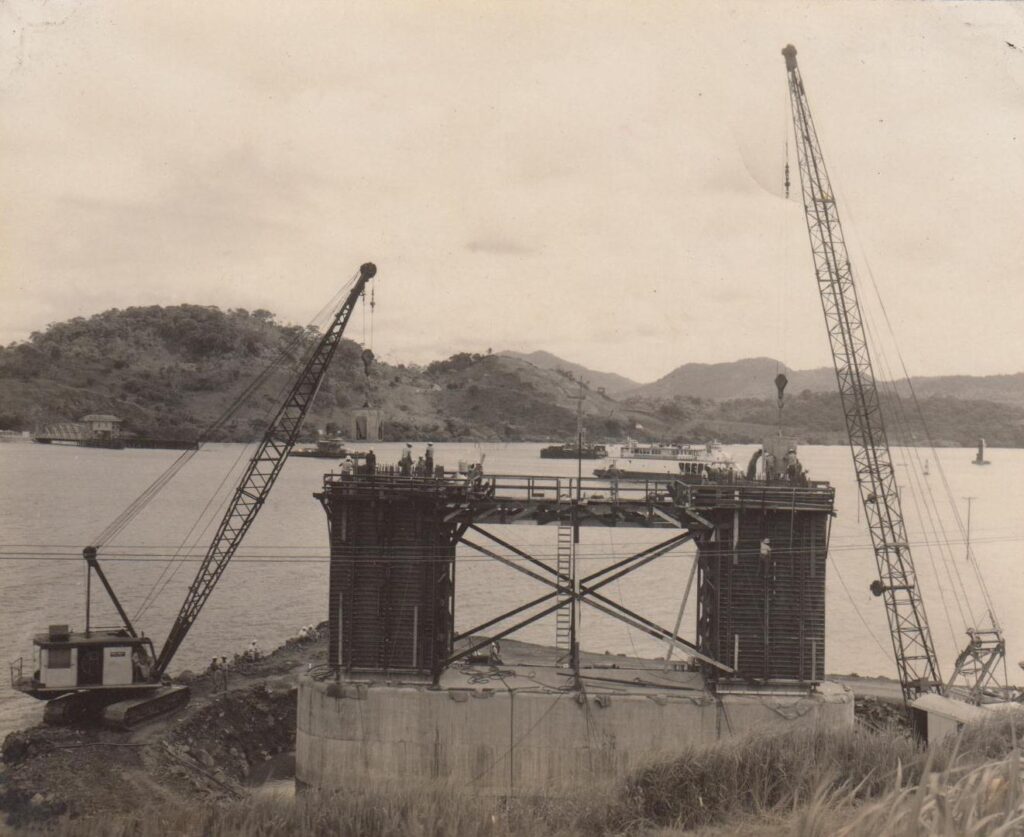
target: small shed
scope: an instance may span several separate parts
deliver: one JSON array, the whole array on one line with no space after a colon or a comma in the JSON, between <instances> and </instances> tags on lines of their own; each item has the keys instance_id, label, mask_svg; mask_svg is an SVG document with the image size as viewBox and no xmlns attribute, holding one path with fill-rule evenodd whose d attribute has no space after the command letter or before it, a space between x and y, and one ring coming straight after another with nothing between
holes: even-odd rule
<instances>
[{"instance_id":1,"label":"small shed","mask_svg":"<svg viewBox=\"0 0 1024 837\"><path fill-rule=\"evenodd\" d=\"M120 427L122 419L114 415L106 414L91 414L82 418L81 421L86 426L88 434L91 438L104 439L118 438L121 434Z\"/></svg>"}]
</instances>

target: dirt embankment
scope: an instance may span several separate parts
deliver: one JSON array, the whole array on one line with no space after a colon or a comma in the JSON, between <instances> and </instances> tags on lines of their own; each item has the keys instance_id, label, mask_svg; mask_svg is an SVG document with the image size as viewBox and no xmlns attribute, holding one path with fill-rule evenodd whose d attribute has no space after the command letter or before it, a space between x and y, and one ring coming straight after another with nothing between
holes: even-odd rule
<instances>
[{"instance_id":1,"label":"dirt embankment","mask_svg":"<svg viewBox=\"0 0 1024 837\"><path fill-rule=\"evenodd\" d=\"M0 812L11 826L43 825L58 818L107 815L140 810L157 802L172 799L216 800L244 796L251 773L277 755L294 750L297 677L309 667L326 661L326 638L315 640L292 640L258 662L239 662L225 671L181 676L193 689L190 703L173 714L130 731L116 731L98 727L35 727L6 736L0 766Z\"/></svg>"}]
</instances>

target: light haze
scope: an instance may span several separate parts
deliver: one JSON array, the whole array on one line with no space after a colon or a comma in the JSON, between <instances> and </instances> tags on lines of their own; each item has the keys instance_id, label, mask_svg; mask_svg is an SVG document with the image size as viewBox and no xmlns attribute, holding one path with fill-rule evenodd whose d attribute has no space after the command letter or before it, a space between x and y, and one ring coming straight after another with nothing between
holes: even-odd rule
<instances>
[{"instance_id":1,"label":"light haze","mask_svg":"<svg viewBox=\"0 0 1024 837\"><path fill-rule=\"evenodd\" d=\"M389 360L423 362L460 351L545 349L586 365L648 382L684 362L714 362L770 354L799 369L830 364L796 184L786 202L782 186L789 113L781 46L795 43L863 290L871 265L911 371L920 374L1005 374L1023 369L1024 5L1004 3L336 3L7 2L0 5L0 188L4 197L0 225L0 342L24 339L47 323L130 305L191 303L273 310L283 321L306 322L364 260L379 263L374 349Z\"/></svg>"}]
</instances>

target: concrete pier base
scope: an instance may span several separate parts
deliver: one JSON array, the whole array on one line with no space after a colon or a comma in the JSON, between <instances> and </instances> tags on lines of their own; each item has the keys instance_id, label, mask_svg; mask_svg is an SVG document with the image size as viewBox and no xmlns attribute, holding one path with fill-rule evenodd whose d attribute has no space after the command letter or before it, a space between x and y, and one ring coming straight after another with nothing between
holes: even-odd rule
<instances>
[{"instance_id":1,"label":"concrete pier base","mask_svg":"<svg viewBox=\"0 0 1024 837\"><path fill-rule=\"evenodd\" d=\"M295 776L302 785L337 789L376 782L433 780L451 783L476 793L516 796L557 796L584 785L617 780L644 763L668 759L689 745L709 744L726 737L777 727L819 725L836 728L853 726L853 695L843 687L825 682L814 690L712 696L697 671L662 671L659 661L585 655L579 689L565 670L546 665L463 666L446 671L439 688L416 682L302 679L299 685Z\"/></svg>"}]
</instances>

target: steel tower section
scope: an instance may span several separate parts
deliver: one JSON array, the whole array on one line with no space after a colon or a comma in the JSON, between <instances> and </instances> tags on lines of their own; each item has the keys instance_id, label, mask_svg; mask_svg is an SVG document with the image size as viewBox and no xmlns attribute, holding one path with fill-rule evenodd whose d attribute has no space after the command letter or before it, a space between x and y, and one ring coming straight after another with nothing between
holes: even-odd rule
<instances>
[{"instance_id":1,"label":"steel tower section","mask_svg":"<svg viewBox=\"0 0 1024 837\"><path fill-rule=\"evenodd\" d=\"M884 599L904 700L909 701L923 692L941 692L942 681L908 540L861 311L835 200L796 59L796 49L791 45L784 48L806 224L859 489L872 541L880 580L872 585L872 591Z\"/></svg>"}]
</instances>

